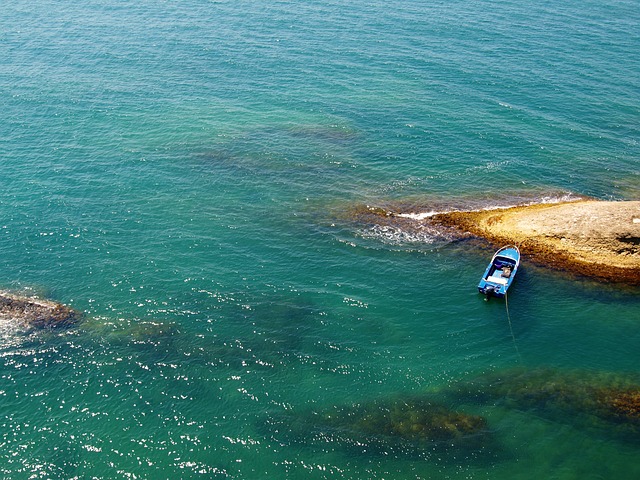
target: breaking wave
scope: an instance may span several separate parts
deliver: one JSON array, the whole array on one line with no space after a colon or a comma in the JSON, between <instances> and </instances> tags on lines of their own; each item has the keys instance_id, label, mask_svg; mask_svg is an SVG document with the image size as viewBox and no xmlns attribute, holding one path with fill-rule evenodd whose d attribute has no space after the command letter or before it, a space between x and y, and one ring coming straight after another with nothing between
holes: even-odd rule
<instances>
[{"instance_id":1,"label":"breaking wave","mask_svg":"<svg viewBox=\"0 0 640 480\"><path fill-rule=\"evenodd\" d=\"M2 345L0 351L0 355L9 348L13 347L23 342L25 332L28 331L13 318L0 316L0 341Z\"/></svg>"},{"instance_id":2,"label":"breaking wave","mask_svg":"<svg viewBox=\"0 0 640 480\"><path fill-rule=\"evenodd\" d=\"M446 233L440 229L427 225L416 225L411 228L408 228L397 225L375 225L358 231L359 236L366 239L374 239L393 246L414 245L430 245L446 243L454 239L451 235Z\"/></svg>"}]
</instances>

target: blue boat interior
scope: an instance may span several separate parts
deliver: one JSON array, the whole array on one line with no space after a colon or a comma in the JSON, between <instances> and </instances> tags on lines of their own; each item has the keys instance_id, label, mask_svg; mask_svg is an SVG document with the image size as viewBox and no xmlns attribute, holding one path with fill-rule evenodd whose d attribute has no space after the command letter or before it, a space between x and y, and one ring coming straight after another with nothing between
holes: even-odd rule
<instances>
[{"instance_id":1,"label":"blue boat interior","mask_svg":"<svg viewBox=\"0 0 640 480\"><path fill-rule=\"evenodd\" d=\"M505 260L497 258L493 263L493 267L490 273L492 274L499 274L505 278L509 278L515 267L515 262Z\"/></svg>"},{"instance_id":2,"label":"blue boat interior","mask_svg":"<svg viewBox=\"0 0 640 480\"><path fill-rule=\"evenodd\" d=\"M486 282L494 285L499 288L508 284L510 279L514 272L516 262L510 259L503 257L496 257L487 272L484 278Z\"/></svg>"}]
</instances>

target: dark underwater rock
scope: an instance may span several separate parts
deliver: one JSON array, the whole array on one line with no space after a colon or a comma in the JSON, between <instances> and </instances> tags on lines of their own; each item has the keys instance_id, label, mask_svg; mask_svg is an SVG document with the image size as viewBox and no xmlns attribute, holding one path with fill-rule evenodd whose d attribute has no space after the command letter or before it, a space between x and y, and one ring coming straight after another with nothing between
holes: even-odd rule
<instances>
[{"instance_id":1,"label":"dark underwater rock","mask_svg":"<svg viewBox=\"0 0 640 480\"><path fill-rule=\"evenodd\" d=\"M435 405L427 401L416 399L407 399L383 403L375 402L371 404L357 405L333 410L325 413L322 419L328 426L336 428L344 428L361 433L367 436L379 436L406 440L411 442L424 443L447 441L454 441L468 437L486 429L486 421L481 417L452 411L440 405Z\"/></svg>"},{"instance_id":2,"label":"dark underwater rock","mask_svg":"<svg viewBox=\"0 0 640 480\"><path fill-rule=\"evenodd\" d=\"M107 343L118 348L126 347L134 350L141 359L149 363L159 362L168 355L176 354L181 349L178 340L180 336L180 329L176 323L159 320L142 320L134 319L129 321L123 320L118 322L106 321L102 318L97 318L83 323L83 331L98 341Z\"/></svg>"},{"instance_id":3,"label":"dark underwater rock","mask_svg":"<svg viewBox=\"0 0 640 480\"><path fill-rule=\"evenodd\" d=\"M333 407L323 411L290 412L269 418L266 423L272 437L283 444L300 444L328 449L339 448L361 454L407 456L443 462L463 463L487 456L496 455L497 445L484 417L452 410L445 406L431 401L430 397L417 396L373 401L365 403Z\"/></svg>"},{"instance_id":4,"label":"dark underwater rock","mask_svg":"<svg viewBox=\"0 0 640 480\"><path fill-rule=\"evenodd\" d=\"M485 375L468 382L462 383L453 389L453 396L456 401L472 401L478 403L494 403L519 410L532 411L547 418L576 426L607 432L640 442L640 385L635 378L629 376L600 373L539 369L533 370L515 369Z\"/></svg>"},{"instance_id":5,"label":"dark underwater rock","mask_svg":"<svg viewBox=\"0 0 640 480\"><path fill-rule=\"evenodd\" d=\"M24 297L7 293L8 292L0 292L0 316L12 319L24 326L41 329L50 329L69 328L74 326L83 318L81 313L63 304L46 300Z\"/></svg>"},{"instance_id":6,"label":"dark underwater rock","mask_svg":"<svg viewBox=\"0 0 640 480\"><path fill-rule=\"evenodd\" d=\"M179 330L176 324L168 322L156 321L144 321L132 324L130 327L119 333L134 344L149 344L156 346L161 343L166 342L179 333Z\"/></svg>"}]
</instances>

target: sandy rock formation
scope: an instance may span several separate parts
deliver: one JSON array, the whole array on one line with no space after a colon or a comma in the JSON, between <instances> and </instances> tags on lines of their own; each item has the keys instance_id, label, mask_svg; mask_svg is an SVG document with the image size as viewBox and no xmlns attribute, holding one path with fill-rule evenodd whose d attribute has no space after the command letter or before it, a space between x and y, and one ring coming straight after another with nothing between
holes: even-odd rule
<instances>
[{"instance_id":1,"label":"sandy rock formation","mask_svg":"<svg viewBox=\"0 0 640 480\"><path fill-rule=\"evenodd\" d=\"M456 228L487 239L496 245L515 244L520 247L521 252L540 264L603 280L640 286L640 201L610 202L586 200L559 204L541 204L503 209L465 212L453 212L436 215L431 219L434 223Z\"/></svg>"}]
</instances>

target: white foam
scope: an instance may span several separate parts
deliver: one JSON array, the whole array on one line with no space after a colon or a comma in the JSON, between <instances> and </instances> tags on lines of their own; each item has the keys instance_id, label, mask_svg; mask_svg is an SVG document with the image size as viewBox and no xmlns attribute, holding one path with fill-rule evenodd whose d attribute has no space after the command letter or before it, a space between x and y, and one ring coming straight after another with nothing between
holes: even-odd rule
<instances>
[{"instance_id":1,"label":"white foam","mask_svg":"<svg viewBox=\"0 0 640 480\"><path fill-rule=\"evenodd\" d=\"M556 203L573 202L583 200L583 197L577 197L570 193L559 196L547 197L543 197L539 202L545 204L548 203ZM532 202L533 205L536 202Z\"/></svg>"},{"instance_id":2,"label":"white foam","mask_svg":"<svg viewBox=\"0 0 640 480\"><path fill-rule=\"evenodd\" d=\"M22 334L24 334L25 330L24 326L20 325L15 319L6 317L0 317L0 342L2 343L2 347L7 348L5 347L16 345L21 337Z\"/></svg>"},{"instance_id":3,"label":"white foam","mask_svg":"<svg viewBox=\"0 0 640 480\"><path fill-rule=\"evenodd\" d=\"M562 195L538 197L529 201L522 201L518 203L509 203L489 205L472 211L486 211L511 208L519 206L526 206L540 204L551 204L573 202L582 200L584 199L571 193L567 193ZM432 211L418 212L402 213L395 215L395 216L412 220L421 221L439 214L446 213L451 210L430 210ZM463 207L461 211L465 211Z\"/></svg>"},{"instance_id":4,"label":"white foam","mask_svg":"<svg viewBox=\"0 0 640 480\"><path fill-rule=\"evenodd\" d=\"M494 210L511 208L521 206L529 206L541 204L554 204L570 202L576 202L584 199L581 197L577 197L570 193L564 195L558 196L550 196L544 197L528 202L513 204L493 205L482 208L480 211L489 211Z\"/></svg>"},{"instance_id":5,"label":"white foam","mask_svg":"<svg viewBox=\"0 0 640 480\"><path fill-rule=\"evenodd\" d=\"M415 220L423 220L423 219L431 217L438 214L443 212L431 211L430 212L414 213L406 213L396 215L399 217L407 218Z\"/></svg>"},{"instance_id":6,"label":"white foam","mask_svg":"<svg viewBox=\"0 0 640 480\"><path fill-rule=\"evenodd\" d=\"M389 226L375 225L370 228L359 232L360 236L364 238L379 240L388 245L400 246L405 245L429 245L443 241L449 240L437 230L433 228L420 228L407 230L394 226Z\"/></svg>"}]
</instances>

